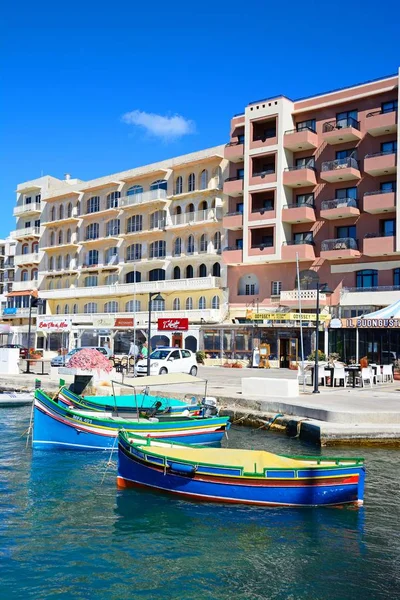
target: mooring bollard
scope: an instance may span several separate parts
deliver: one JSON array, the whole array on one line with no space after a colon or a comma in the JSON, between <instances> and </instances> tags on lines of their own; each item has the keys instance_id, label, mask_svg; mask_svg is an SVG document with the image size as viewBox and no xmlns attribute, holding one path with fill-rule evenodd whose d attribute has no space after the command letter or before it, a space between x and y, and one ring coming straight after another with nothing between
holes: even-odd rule
<instances>
[{"instance_id":1,"label":"mooring bollard","mask_svg":"<svg viewBox=\"0 0 400 600\"><path fill-rule=\"evenodd\" d=\"M37 379L35 379L35 390L40 389L41 387L41 380Z\"/></svg>"}]
</instances>

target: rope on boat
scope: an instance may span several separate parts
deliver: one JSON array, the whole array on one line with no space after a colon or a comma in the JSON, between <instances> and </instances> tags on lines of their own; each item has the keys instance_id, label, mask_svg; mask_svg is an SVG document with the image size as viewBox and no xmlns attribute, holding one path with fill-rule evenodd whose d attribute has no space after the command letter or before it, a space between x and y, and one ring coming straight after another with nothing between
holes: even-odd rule
<instances>
[{"instance_id":1,"label":"rope on boat","mask_svg":"<svg viewBox=\"0 0 400 600\"><path fill-rule=\"evenodd\" d=\"M112 456L115 449L115 445L118 438L118 435L117 435L114 440L113 446L112 446L109 459L107 460L105 468L101 482L101 486L103 483L109 466L115 466L115 464L112 460Z\"/></svg>"},{"instance_id":2,"label":"rope on boat","mask_svg":"<svg viewBox=\"0 0 400 600\"><path fill-rule=\"evenodd\" d=\"M24 432L23 436L25 433L27 434L26 445L25 447L28 448L29 438L32 432L33 424L33 420L34 408L35 400L33 399L30 418L28 429Z\"/></svg>"}]
</instances>

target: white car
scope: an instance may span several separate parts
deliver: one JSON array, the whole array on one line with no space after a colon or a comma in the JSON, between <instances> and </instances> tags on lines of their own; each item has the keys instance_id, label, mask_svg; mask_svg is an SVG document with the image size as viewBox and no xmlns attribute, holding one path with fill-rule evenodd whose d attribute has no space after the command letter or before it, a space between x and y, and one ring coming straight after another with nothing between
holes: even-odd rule
<instances>
[{"instance_id":1,"label":"white car","mask_svg":"<svg viewBox=\"0 0 400 600\"><path fill-rule=\"evenodd\" d=\"M150 355L150 375L161 375L169 373L187 373L191 375L196 376L198 368L197 369L196 355L191 351L184 349L165 347L154 350ZM136 364L136 372L138 376L147 375L147 359L141 359Z\"/></svg>"}]
</instances>

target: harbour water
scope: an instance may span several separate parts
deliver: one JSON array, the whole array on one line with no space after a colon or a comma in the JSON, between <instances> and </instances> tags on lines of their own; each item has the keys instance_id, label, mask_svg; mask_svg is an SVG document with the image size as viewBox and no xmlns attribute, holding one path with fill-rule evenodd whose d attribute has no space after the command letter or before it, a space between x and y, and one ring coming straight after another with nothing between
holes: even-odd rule
<instances>
[{"instance_id":1,"label":"harbour water","mask_svg":"<svg viewBox=\"0 0 400 600\"><path fill-rule=\"evenodd\" d=\"M21 436L29 424L30 407L14 409L2 409L0 415L0 600L13 598L101 599L114 600L126 598L186 600L256 600L260 599L367 600L395 599L400 597L400 452L395 449L362 449L346 448L323 450L324 455L365 456L367 469L365 506L361 509L347 508L303 509L268 509L193 503L149 492L131 490L117 491L115 483L115 465L109 467L101 484L108 453L33 451L25 448L25 439ZM230 430L228 444L232 447L263 448L277 453L321 454L319 449L277 434L237 427Z\"/></svg>"}]
</instances>

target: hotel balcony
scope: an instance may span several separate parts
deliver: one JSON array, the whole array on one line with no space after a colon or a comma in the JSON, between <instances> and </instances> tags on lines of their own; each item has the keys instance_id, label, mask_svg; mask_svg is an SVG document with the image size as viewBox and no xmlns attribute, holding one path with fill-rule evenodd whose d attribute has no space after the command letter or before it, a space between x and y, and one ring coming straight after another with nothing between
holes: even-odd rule
<instances>
[{"instance_id":1,"label":"hotel balcony","mask_svg":"<svg viewBox=\"0 0 400 600\"><path fill-rule=\"evenodd\" d=\"M396 193L393 191L385 191L378 190L378 191L367 192L364 194L363 207L363 211L373 214L392 212L396 210Z\"/></svg>"},{"instance_id":2,"label":"hotel balcony","mask_svg":"<svg viewBox=\"0 0 400 600\"><path fill-rule=\"evenodd\" d=\"M66 212L62 219L57 218L51 221L46 221L41 223L42 225L47 226L55 227L53 226L65 225L69 223L73 223L77 222L81 218L78 212L77 207L73 207L70 215ZM91 215L96 215L100 213L88 213ZM83 215L85 217L89 215Z\"/></svg>"},{"instance_id":3,"label":"hotel balcony","mask_svg":"<svg viewBox=\"0 0 400 600\"><path fill-rule=\"evenodd\" d=\"M290 307L288 308L294 307L299 308L299 298L300 298L302 309L308 309L316 307L317 294L316 290L300 290L300 297L298 290L291 290L287 291L281 291L280 296L280 305ZM320 304L325 304L327 297L325 293L320 292L319 294Z\"/></svg>"},{"instance_id":4,"label":"hotel balcony","mask_svg":"<svg viewBox=\"0 0 400 600\"><path fill-rule=\"evenodd\" d=\"M234 176L226 179L223 184L223 193L230 196L234 197L239 196L243 194L243 188L244 182L242 177Z\"/></svg>"},{"instance_id":5,"label":"hotel balcony","mask_svg":"<svg viewBox=\"0 0 400 600\"><path fill-rule=\"evenodd\" d=\"M276 117L263 118L265 119L251 121L250 125L252 130L250 142L250 149L264 149L277 144L277 121Z\"/></svg>"},{"instance_id":6,"label":"hotel balcony","mask_svg":"<svg viewBox=\"0 0 400 600\"><path fill-rule=\"evenodd\" d=\"M298 261L311 261L315 260L315 256L314 241L303 240L301 241L289 241L284 243L282 247L281 257L282 261L291 262L296 262L298 256Z\"/></svg>"},{"instance_id":7,"label":"hotel balcony","mask_svg":"<svg viewBox=\"0 0 400 600\"><path fill-rule=\"evenodd\" d=\"M13 216L18 217L24 215L22 216L27 216L36 214L40 214L42 210L42 206L41 203L35 203L37 202L33 203L27 203L14 207L13 212Z\"/></svg>"},{"instance_id":8,"label":"hotel balcony","mask_svg":"<svg viewBox=\"0 0 400 600\"><path fill-rule=\"evenodd\" d=\"M209 209L183 213L176 215L171 215L169 219L166 221L166 225L169 229L182 226L185 226L189 224L192 226L196 224L203 224L207 222L217 222L221 220L222 216L222 209L214 208Z\"/></svg>"},{"instance_id":9,"label":"hotel balcony","mask_svg":"<svg viewBox=\"0 0 400 600\"><path fill-rule=\"evenodd\" d=\"M13 284L13 292L18 291L25 291L34 290L38 288L38 280L28 280L26 281L14 281Z\"/></svg>"},{"instance_id":10,"label":"hotel balcony","mask_svg":"<svg viewBox=\"0 0 400 600\"><path fill-rule=\"evenodd\" d=\"M367 256L385 256L397 253L396 252L395 236L393 235L384 236L380 233L367 233L364 237L363 249L363 253Z\"/></svg>"},{"instance_id":11,"label":"hotel balcony","mask_svg":"<svg viewBox=\"0 0 400 600\"><path fill-rule=\"evenodd\" d=\"M240 265L243 261L243 249L235 247L225 247L222 252L222 258L225 264L230 265Z\"/></svg>"},{"instance_id":12,"label":"hotel balcony","mask_svg":"<svg viewBox=\"0 0 400 600\"><path fill-rule=\"evenodd\" d=\"M283 174L283 185L294 188L299 187L315 186L317 182L316 179L316 172L314 167L308 166L294 166L285 168Z\"/></svg>"},{"instance_id":13,"label":"hotel balcony","mask_svg":"<svg viewBox=\"0 0 400 600\"><path fill-rule=\"evenodd\" d=\"M8 308L4 308L2 314L3 318L28 318L29 316L29 308L16 308L6 307ZM33 307L32 312L32 317L36 317L37 313L37 309ZM13 287L13 292L15 289L15 287Z\"/></svg>"},{"instance_id":14,"label":"hotel balcony","mask_svg":"<svg viewBox=\"0 0 400 600\"><path fill-rule=\"evenodd\" d=\"M282 210L282 222L293 224L298 223L311 223L316 221L315 210L314 205L308 204L310 205L304 204L301 205L297 204L292 204L285 206Z\"/></svg>"},{"instance_id":15,"label":"hotel balcony","mask_svg":"<svg viewBox=\"0 0 400 600\"><path fill-rule=\"evenodd\" d=\"M167 191L163 189L159 188L160 189L151 190L137 194L130 195L119 198L119 206L126 209L133 208L140 205L150 203L159 203L164 204L168 202Z\"/></svg>"},{"instance_id":16,"label":"hotel balcony","mask_svg":"<svg viewBox=\"0 0 400 600\"><path fill-rule=\"evenodd\" d=\"M238 230L243 228L243 212L232 212L224 215L222 221L222 227L226 229Z\"/></svg>"},{"instance_id":17,"label":"hotel balcony","mask_svg":"<svg viewBox=\"0 0 400 600\"><path fill-rule=\"evenodd\" d=\"M40 227L29 227L27 228L18 229L16 230L11 232L11 234L10 234L13 239L20 240L28 239L32 238L36 238L40 236Z\"/></svg>"},{"instance_id":18,"label":"hotel balcony","mask_svg":"<svg viewBox=\"0 0 400 600\"><path fill-rule=\"evenodd\" d=\"M360 215L360 211L358 207L357 199L347 198L342 199L336 199L327 201L323 201L321 204L320 217L329 220L333 220L343 218L347 218L356 217Z\"/></svg>"},{"instance_id":19,"label":"hotel balcony","mask_svg":"<svg viewBox=\"0 0 400 600\"><path fill-rule=\"evenodd\" d=\"M324 240L321 245L320 257L328 260L349 259L358 258L362 255L359 250L357 241L353 238L338 238L336 239Z\"/></svg>"},{"instance_id":20,"label":"hotel balcony","mask_svg":"<svg viewBox=\"0 0 400 600\"><path fill-rule=\"evenodd\" d=\"M351 157L339 159L322 163L320 176L322 180L334 183L344 181L359 180L361 177L358 161Z\"/></svg>"},{"instance_id":21,"label":"hotel balcony","mask_svg":"<svg viewBox=\"0 0 400 600\"><path fill-rule=\"evenodd\" d=\"M366 116L365 126L369 134L375 137L381 136L383 135L392 134L397 132L397 116L398 114L396 110L388 111L383 112L381 109L377 111L368 113Z\"/></svg>"},{"instance_id":22,"label":"hotel balcony","mask_svg":"<svg viewBox=\"0 0 400 600\"><path fill-rule=\"evenodd\" d=\"M363 288L355 287L350 287L342 288L340 296L340 305L352 307L369 305L376 306L388 306L398 301L400 290L400 286L377 286L375 287L367 287Z\"/></svg>"},{"instance_id":23,"label":"hotel balcony","mask_svg":"<svg viewBox=\"0 0 400 600\"><path fill-rule=\"evenodd\" d=\"M342 119L328 122L323 124L323 140L330 145L342 144L348 142L357 142L364 136L360 131L360 123L351 117Z\"/></svg>"},{"instance_id":24,"label":"hotel balcony","mask_svg":"<svg viewBox=\"0 0 400 600\"><path fill-rule=\"evenodd\" d=\"M37 253L27 253L29 254L15 255L15 264L16 266L27 265L38 264L40 261L39 254Z\"/></svg>"},{"instance_id":25,"label":"hotel balcony","mask_svg":"<svg viewBox=\"0 0 400 600\"><path fill-rule=\"evenodd\" d=\"M317 133L312 129L307 127L299 130L296 129L285 131L283 139L283 144L284 148L290 150L294 152L311 149L316 149L319 145Z\"/></svg>"},{"instance_id":26,"label":"hotel balcony","mask_svg":"<svg viewBox=\"0 0 400 600\"><path fill-rule=\"evenodd\" d=\"M393 152L381 152L379 153L366 155L364 161L364 171L370 175L375 176L380 176L388 174L392 174L396 173L397 167L397 154Z\"/></svg>"},{"instance_id":27,"label":"hotel balcony","mask_svg":"<svg viewBox=\"0 0 400 600\"><path fill-rule=\"evenodd\" d=\"M224 158L232 162L243 162L244 150L244 146L243 142L237 141L226 144L224 151Z\"/></svg>"}]
</instances>

